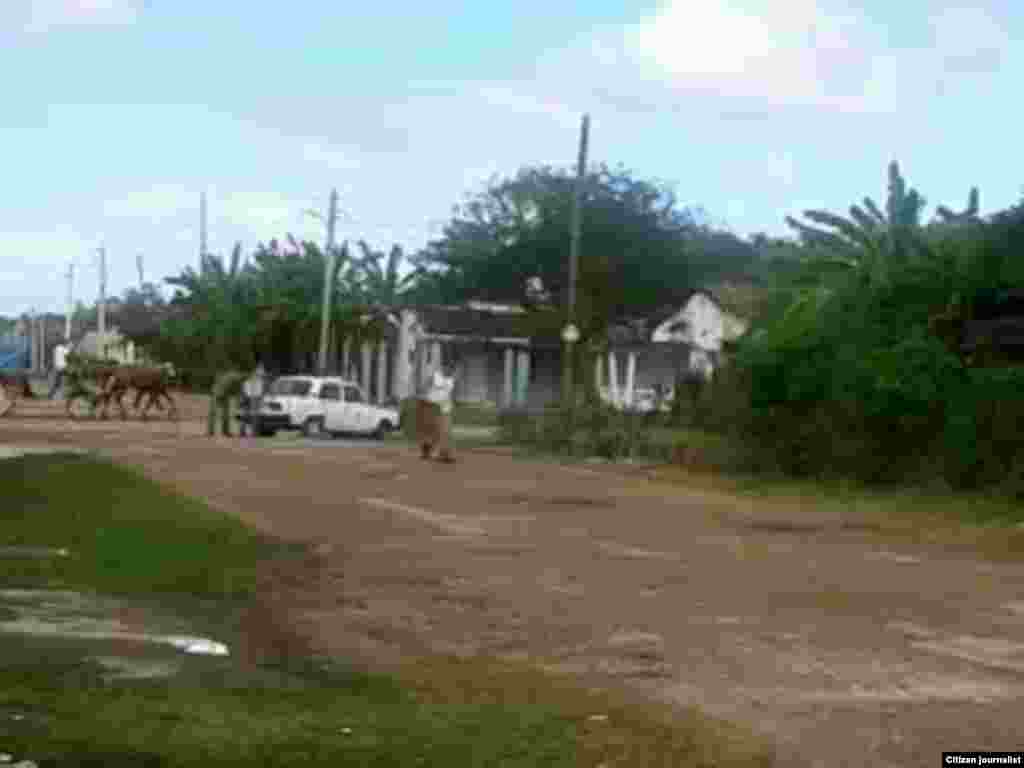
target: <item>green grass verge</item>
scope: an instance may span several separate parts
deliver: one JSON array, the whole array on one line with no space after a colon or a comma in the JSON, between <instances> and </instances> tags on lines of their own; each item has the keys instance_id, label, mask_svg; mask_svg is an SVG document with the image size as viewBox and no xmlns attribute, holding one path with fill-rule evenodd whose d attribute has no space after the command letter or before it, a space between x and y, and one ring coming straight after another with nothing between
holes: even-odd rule
<instances>
[{"instance_id":1,"label":"green grass verge","mask_svg":"<svg viewBox=\"0 0 1024 768\"><path fill-rule=\"evenodd\" d=\"M253 589L257 559L274 548L234 518L154 483L137 471L83 456L32 455L0 462L0 481L4 502L0 511L0 545L65 548L70 552L67 558L27 559L0 559L0 582L12 586L44 586L52 588L89 588L111 594L175 593L211 597L239 597Z\"/></svg>"},{"instance_id":2,"label":"green grass verge","mask_svg":"<svg viewBox=\"0 0 1024 768\"><path fill-rule=\"evenodd\" d=\"M597 694L525 666L485 660L427 659L393 675L370 674L339 667L324 668L311 659L293 660L274 672L246 667L232 658L185 658L185 671L164 681L107 681L86 651L69 641L0 634L0 750L44 765L170 768L228 766L390 766L547 768L607 765L744 768L772 765L768 750L748 733L689 711L678 713ZM0 509L0 545L68 547L71 557L52 561L0 559L0 585L84 589L134 596L157 594L160 605L179 604L174 595L228 600L252 592L257 561L270 547L234 519L181 496L131 470L93 459L71 456L33 456L0 462L5 503Z\"/></svg>"}]
</instances>

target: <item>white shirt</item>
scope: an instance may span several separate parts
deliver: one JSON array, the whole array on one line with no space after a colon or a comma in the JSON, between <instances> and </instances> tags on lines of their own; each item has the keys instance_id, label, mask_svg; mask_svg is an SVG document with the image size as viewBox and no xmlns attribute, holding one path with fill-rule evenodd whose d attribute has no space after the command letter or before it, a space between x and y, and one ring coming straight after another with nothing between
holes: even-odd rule
<instances>
[{"instance_id":1,"label":"white shirt","mask_svg":"<svg viewBox=\"0 0 1024 768\"><path fill-rule=\"evenodd\" d=\"M66 360L68 351L66 346L62 344L58 344L54 350L54 366L56 370L63 371L66 367Z\"/></svg>"},{"instance_id":2,"label":"white shirt","mask_svg":"<svg viewBox=\"0 0 1024 768\"><path fill-rule=\"evenodd\" d=\"M250 398L256 398L264 396L264 379L258 373L248 379L243 384L243 390L245 395Z\"/></svg>"},{"instance_id":3,"label":"white shirt","mask_svg":"<svg viewBox=\"0 0 1024 768\"><path fill-rule=\"evenodd\" d=\"M441 408L442 412L447 414L451 412L453 408L452 397L454 386L454 378L445 376L441 371L435 371L430 381L426 397L428 401L438 404Z\"/></svg>"}]
</instances>

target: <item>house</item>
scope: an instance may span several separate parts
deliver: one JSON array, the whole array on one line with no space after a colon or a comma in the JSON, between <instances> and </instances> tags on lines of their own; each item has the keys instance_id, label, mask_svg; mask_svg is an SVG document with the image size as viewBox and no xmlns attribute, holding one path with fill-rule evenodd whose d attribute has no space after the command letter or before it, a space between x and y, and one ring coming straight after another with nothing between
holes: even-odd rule
<instances>
[{"instance_id":1,"label":"house","mask_svg":"<svg viewBox=\"0 0 1024 768\"><path fill-rule=\"evenodd\" d=\"M707 380L722 363L723 348L746 332L748 324L738 313L727 309L711 290L701 289L692 292L681 308L662 310L645 317L634 318L619 323L609 329L606 354L595 362L595 375L602 398L619 407L650 409L655 404L659 391L664 399L671 399L677 378L687 370L697 372Z\"/></svg>"},{"instance_id":2,"label":"house","mask_svg":"<svg viewBox=\"0 0 1024 768\"><path fill-rule=\"evenodd\" d=\"M558 310L529 312L521 306L471 302L461 305L392 308L385 313L388 326L381 340L354 345L350 338L332 358L335 369L358 382L376 403L413 396L434 371L451 362L457 367L455 397L460 402L509 407L540 406L558 400L561 386L562 343L556 330L560 325ZM604 398L621 407L639 407L657 388L670 393L679 374L690 368L707 377L720 364L723 346L746 331L746 323L739 315L724 308L709 290L694 291L682 307L671 307L645 317L625 319L611 328L593 373Z\"/></svg>"},{"instance_id":3,"label":"house","mask_svg":"<svg viewBox=\"0 0 1024 768\"><path fill-rule=\"evenodd\" d=\"M117 329L108 329L102 334L97 331L87 331L74 345L74 351L79 354L92 357L116 360L118 363L129 365L139 362L134 343L121 335Z\"/></svg>"}]
</instances>

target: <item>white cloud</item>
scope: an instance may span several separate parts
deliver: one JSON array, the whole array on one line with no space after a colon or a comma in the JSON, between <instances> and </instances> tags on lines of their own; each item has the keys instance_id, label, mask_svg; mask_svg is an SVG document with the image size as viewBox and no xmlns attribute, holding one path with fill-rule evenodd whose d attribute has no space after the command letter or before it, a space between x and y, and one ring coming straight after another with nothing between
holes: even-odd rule
<instances>
[{"instance_id":1,"label":"white cloud","mask_svg":"<svg viewBox=\"0 0 1024 768\"><path fill-rule=\"evenodd\" d=\"M789 0L786 4L761 0L713 0L695 4L686 0L665 0L657 12L634 25L599 29L577 42L541 58L530 80L536 99L542 103L559 94L561 108L568 112L600 106L634 114L673 111L684 115L743 116L773 119L797 113L858 115L886 114L906 108L915 99L931 99L936 91L930 87L946 74L977 74L994 72L1011 42L999 18L977 7L947 7L934 10L925 23L933 39L902 47L896 34L881 22L834 0Z\"/></svg>"},{"instance_id":2,"label":"white cloud","mask_svg":"<svg viewBox=\"0 0 1024 768\"><path fill-rule=\"evenodd\" d=\"M28 0L28 31L33 32L43 32L55 27L78 26L121 26L136 23L141 11L141 0Z\"/></svg>"}]
</instances>

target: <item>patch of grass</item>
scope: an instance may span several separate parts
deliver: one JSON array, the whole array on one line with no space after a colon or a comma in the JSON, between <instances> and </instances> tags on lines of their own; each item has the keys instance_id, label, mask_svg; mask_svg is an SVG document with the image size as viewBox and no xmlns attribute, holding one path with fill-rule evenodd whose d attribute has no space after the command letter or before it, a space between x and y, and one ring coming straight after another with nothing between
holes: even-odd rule
<instances>
[{"instance_id":1,"label":"patch of grass","mask_svg":"<svg viewBox=\"0 0 1024 768\"><path fill-rule=\"evenodd\" d=\"M113 594L177 593L216 597L244 596L254 587L256 561L273 547L234 518L186 498L130 469L92 458L72 455L32 455L0 462L0 486L3 490L3 503L0 507L0 545L13 545L67 548L69 557L38 559L0 558L0 582L10 586L40 586L54 588L89 588Z\"/></svg>"},{"instance_id":2,"label":"patch of grass","mask_svg":"<svg viewBox=\"0 0 1024 768\"><path fill-rule=\"evenodd\" d=\"M289 685L256 681L214 684L189 677L159 681L106 683L97 667L53 656L47 666L6 667L0 675L0 712L19 712L21 721L0 717L0 736L5 750L46 764L114 768L142 766L396 766L548 768L608 765L686 768L755 768L773 764L764 745L740 730L692 713L670 717L668 710L582 690L573 684L516 664L443 658L420 663L395 677L350 673L328 685L311 678L292 678Z\"/></svg>"},{"instance_id":3,"label":"patch of grass","mask_svg":"<svg viewBox=\"0 0 1024 768\"><path fill-rule=\"evenodd\" d=\"M497 408L486 404L466 403L460 403L455 406L453 417L454 423L465 426L497 427L499 422L499 412Z\"/></svg>"}]
</instances>

